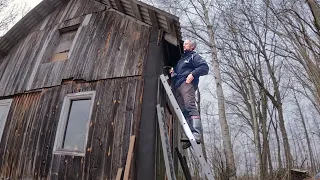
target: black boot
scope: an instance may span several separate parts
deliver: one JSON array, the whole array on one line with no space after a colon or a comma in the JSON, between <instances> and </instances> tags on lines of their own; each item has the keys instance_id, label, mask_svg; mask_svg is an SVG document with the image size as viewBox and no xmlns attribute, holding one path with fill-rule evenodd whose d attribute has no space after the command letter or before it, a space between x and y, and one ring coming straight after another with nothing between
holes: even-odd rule
<instances>
[{"instance_id":1,"label":"black boot","mask_svg":"<svg viewBox=\"0 0 320 180\"><path fill-rule=\"evenodd\" d=\"M193 129L192 127L192 132L194 136L197 143L199 144L201 143L202 131L203 131L201 121L198 117L197 119L192 119L191 121L192 125Z\"/></svg>"},{"instance_id":2,"label":"black boot","mask_svg":"<svg viewBox=\"0 0 320 180\"><path fill-rule=\"evenodd\" d=\"M198 143L196 144L200 144L201 142L202 133L203 131L201 121L199 118L194 118L196 119L191 119L188 121L187 121L189 125L191 132L192 132L196 142ZM180 140L186 142L182 147L184 149L186 149L190 147L191 146L191 142L190 141L186 141L186 139L184 138Z\"/></svg>"}]
</instances>

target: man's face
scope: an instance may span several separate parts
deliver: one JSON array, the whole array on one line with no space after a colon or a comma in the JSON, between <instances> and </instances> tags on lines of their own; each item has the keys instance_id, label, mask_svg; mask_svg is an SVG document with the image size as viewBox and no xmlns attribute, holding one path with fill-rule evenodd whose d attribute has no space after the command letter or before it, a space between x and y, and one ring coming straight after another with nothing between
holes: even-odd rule
<instances>
[{"instance_id":1,"label":"man's face","mask_svg":"<svg viewBox=\"0 0 320 180\"><path fill-rule=\"evenodd\" d=\"M186 40L183 45L184 51L192 51L193 50L193 46L191 44L190 40Z\"/></svg>"}]
</instances>

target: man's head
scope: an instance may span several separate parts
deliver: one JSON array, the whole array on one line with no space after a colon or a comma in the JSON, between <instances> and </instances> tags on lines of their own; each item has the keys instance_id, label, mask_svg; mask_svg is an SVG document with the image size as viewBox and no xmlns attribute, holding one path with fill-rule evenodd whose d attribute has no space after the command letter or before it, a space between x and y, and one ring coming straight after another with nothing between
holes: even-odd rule
<instances>
[{"instance_id":1,"label":"man's head","mask_svg":"<svg viewBox=\"0 0 320 180\"><path fill-rule=\"evenodd\" d=\"M185 40L183 45L184 51L193 51L196 47L196 43L195 42L188 39L186 40Z\"/></svg>"}]
</instances>

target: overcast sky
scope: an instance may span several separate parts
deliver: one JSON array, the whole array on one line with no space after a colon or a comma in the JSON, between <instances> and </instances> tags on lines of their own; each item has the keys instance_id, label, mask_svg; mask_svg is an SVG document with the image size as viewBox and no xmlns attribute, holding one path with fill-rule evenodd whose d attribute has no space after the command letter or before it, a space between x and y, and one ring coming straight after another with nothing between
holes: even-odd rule
<instances>
[{"instance_id":1,"label":"overcast sky","mask_svg":"<svg viewBox=\"0 0 320 180\"><path fill-rule=\"evenodd\" d=\"M7 18L8 14L12 13L10 12L17 13L18 16L17 17L14 21L7 25L2 26L0 29L0 37L6 33L10 28L12 28L15 23L16 23L25 15L43 0L14 0L9 2L8 7L4 8L1 9L0 14L0 21Z\"/></svg>"},{"instance_id":2,"label":"overcast sky","mask_svg":"<svg viewBox=\"0 0 320 180\"><path fill-rule=\"evenodd\" d=\"M16 0L14 1L19 2L24 3L24 2L28 4L28 7L29 5L31 9L32 8L34 7L42 1L43 0Z\"/></svg>"}]
</instances>

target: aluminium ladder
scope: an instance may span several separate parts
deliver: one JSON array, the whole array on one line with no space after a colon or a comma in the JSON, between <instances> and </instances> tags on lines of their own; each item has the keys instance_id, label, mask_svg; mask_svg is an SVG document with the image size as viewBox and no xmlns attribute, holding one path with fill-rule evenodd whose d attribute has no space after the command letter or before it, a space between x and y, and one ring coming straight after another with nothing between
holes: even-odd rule
<instances>
[{"instance_id":1,"label":"aluminium ladder","mask_svg":"<svg viewBox=\"0 0 320 180\"><path fill-rule=\"evenodd\" d=\"M172 91L170 86L167 81L168 78L169 77L162 74L160 75L160 79L162 83L167 95L168 95L170 102L182 126L186 135L191 143L191 145L195 155L197 158L202 168L203 173L207 178L209 180L214 180L214 177L211 171L210 170L210 166L209 166L204 158L201 148L201 145L196 142L194 137L191 131L177 102Z\"/></svg>"}]
</instances>

